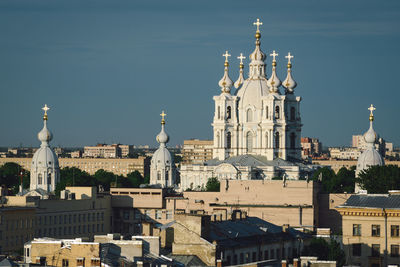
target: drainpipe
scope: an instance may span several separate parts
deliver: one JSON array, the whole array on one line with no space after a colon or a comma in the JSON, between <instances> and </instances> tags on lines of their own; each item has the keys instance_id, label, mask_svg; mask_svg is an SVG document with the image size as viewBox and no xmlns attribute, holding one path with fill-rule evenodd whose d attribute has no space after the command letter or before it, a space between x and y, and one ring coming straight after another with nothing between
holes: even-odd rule
<instances>
[{"instance_id":1,"label":"drainpipe","mask_svg":"<svg viewBox=\"0 0 400 267\"><path fill-rule=\"evenodd\" d=\"M385 243L384 258L384 262L383 266L387 266L387 262L388 248L387 242L388 244L387 235L387 214L385 208L382 208L382 212L384 213L385 229Z\"/></svg>"}]
</instances>

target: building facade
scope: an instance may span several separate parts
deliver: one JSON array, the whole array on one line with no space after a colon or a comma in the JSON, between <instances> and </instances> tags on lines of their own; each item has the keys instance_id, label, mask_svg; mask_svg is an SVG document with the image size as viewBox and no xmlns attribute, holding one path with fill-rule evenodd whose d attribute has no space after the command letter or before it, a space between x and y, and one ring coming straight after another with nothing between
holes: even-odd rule
<instances>
[{"instance_id":1,"label":"building facade","mask_svg":"<svg viewBox=\"0 0 400 267\"><path fill-rule=\"evenodd\" d=\"M191 139L189 140L184 140L182 152L182 164L200 164L212 159L213 153L213 140L207 140Z\"/></svg>"}]
</instances>

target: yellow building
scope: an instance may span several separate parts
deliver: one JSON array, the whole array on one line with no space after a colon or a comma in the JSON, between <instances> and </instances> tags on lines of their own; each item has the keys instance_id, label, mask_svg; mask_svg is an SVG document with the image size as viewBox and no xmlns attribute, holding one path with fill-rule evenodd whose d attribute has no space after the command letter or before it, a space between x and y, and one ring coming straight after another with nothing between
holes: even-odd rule
<instances>
[{"instance_id":1,"label":"yellow building","mask_svg":"<svg viewBox=\"0 0 400 267\"><path fill-rule=\"evenodd\" d=\"M117 175L126 175L134 171L139 171L143 177L149 175L150 161L150 157L139 157L137 158L59 158L59 165L60 169L67 167L75 167L87 172L92 175L98 170L101 169L111 172ZM31 170L32 158L0 158L0 166L8 162L13 162L21 165L25 170Z\"/></svg>"},{"instance_id":2,"label":"yellow building","mask_svg":"<svg viewBox=\"0 0 400 267\"><path fill-rule=\"evenodd\" d=\"M377 267L390 265L395 266L399 266L400 260L400 255L399 251L400 245L400 196L399 192L391 192L388 194L364 194L352 195L344 204L336 207L342 216L343 242L348 264L353 265L373 267Z\"/></svg>"}]
</instances>

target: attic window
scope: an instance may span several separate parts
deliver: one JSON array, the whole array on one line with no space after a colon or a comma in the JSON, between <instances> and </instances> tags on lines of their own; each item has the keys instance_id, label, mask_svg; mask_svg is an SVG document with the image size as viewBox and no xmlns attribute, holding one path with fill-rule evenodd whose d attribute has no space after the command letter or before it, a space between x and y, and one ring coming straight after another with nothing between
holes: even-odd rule
<instances>
[{"instance_id":1,"label":"attic window","mask_svg":"<svg viewBox=\"0 0 400 267\"><path fill-rule=\"evenodd\" d=\"M51 161L50 161L47 163L51 165Z\"/></svg>"}]
</instances>

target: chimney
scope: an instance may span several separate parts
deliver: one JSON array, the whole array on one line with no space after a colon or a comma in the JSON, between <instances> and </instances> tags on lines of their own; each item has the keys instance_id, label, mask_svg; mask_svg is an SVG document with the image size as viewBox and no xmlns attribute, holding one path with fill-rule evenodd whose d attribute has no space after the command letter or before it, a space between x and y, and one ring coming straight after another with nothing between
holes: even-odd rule
<instances>
[{"instance_id":1,"label":"chimney","mask_svg":"<svg viewBox=\"0 0 400 267\"><path fill-rule=\"evenodd\" d=\"M218 267L222 267L222 261L223 260L219 259L218 258L216 266Z\"/></svg>"},{"instance_id":2,"label":"chimney","mask_svg":"<svg viewBox=\"0 0 400 267\"><path fill-rule=\"evenodd\" d=\"M295 258L294 260L293 258L293 267L299 267L299 259Z\"/></svg>"},{"instance_id":3,"label":"chimney","mask_svg":"<svg viewBox=\"0 0 400 267\"><path fill-rule=\"evenodd\" d=\"M287 267L287 261L285 260L283 260L281 261L282 265L281 266L283 267Z\"/></svg>"}]
</instances>

